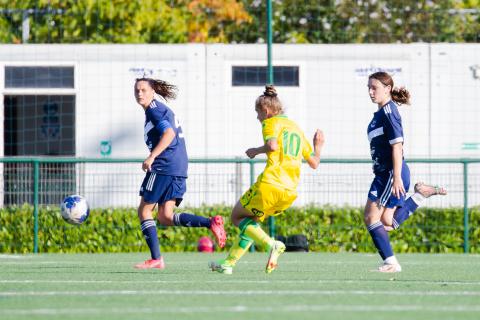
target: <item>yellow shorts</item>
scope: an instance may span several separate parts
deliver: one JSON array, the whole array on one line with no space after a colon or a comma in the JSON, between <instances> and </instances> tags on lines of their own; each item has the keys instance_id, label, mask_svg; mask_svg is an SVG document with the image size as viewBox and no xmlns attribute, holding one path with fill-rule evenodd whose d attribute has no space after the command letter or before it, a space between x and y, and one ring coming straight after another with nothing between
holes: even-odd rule
<instances>
[{"instance_id":1,"label":"yellow shorts","mask_svg":"<svg viewBox=\"0 0 480 320\"><path fill-rule=\"evenodd\" d=\"M275 216L281 213L291 206L294 201L297 197L296 191L286 190L280 187L271 184L261 183L257 182L247 191L240 197L240 202L244 208L251 212L259 221L263 221L267 216Z\"/></svg>"}]
</instances>

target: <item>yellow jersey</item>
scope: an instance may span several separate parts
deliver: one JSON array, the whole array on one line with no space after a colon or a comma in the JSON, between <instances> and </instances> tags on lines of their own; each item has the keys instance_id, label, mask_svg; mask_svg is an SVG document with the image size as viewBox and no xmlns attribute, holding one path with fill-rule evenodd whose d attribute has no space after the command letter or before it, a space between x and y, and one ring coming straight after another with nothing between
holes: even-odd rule
<instances>
[{"instance_id":1,"label":"yellow jersey","mask_svg":"<svg viewBox=\"0 0 480 320\"><path fill-rule=\"evenodd\" d=\"M267 164L262 174L258 177L257 182L261 182L276 185L289 190L296 190L299 182L302 159L308 160L312 154L313 150L312 146L306 138L303 132L296 123L289 119L284 115L278 115L267 119L262 122L262 134L265 143L271 139L276 139L278 144L277 150L267 153Z\"/></svg>"}]
</instances>

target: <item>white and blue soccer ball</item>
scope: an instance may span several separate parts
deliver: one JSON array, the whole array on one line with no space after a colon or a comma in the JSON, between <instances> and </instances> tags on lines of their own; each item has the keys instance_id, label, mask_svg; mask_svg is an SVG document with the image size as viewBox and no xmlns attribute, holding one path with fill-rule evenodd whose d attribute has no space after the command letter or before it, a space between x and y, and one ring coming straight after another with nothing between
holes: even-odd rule
<instances>
[{"instance_id":1,"label":"white and blue soccer ball","mask_svg":"<svg viewBox=\"0 0 480 320\"><path fill-rule=\"evenodd\" d=\"M89 206L87 200L83 197L79 195L71 195L66 197L63 201L61 205L61 214L63 219L70 224L79 225L86 221L89 215Z\"/></svg>"}]
</instances>

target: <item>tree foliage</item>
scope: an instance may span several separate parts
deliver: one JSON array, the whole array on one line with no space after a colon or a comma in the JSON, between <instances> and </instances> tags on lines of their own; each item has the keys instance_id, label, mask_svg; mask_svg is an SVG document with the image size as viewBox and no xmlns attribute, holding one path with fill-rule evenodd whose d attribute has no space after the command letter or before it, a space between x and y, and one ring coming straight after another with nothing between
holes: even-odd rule
<instances>
[{"instance_id":1,"label":"tree foliage","mask_svg":"<svg viewBox=\"0 0 480 320\"><path fill-rule=\"evenodd\" d=\"M8 8L12 13L3 15L0 23L8 22L13 26L6 32L0 30L0 39L4 42L21 43L21 35L18 31L18 27L22 25L21 21L23 13L20 9L29 9L30 25L30 37L29 42L40 43L151 43L159 42L170 43L187 42L187 27L184 8L173 8L164 1L154 0L131 1L127 0L34 0L13 0L8 3Z\"/></svg>"},{"instance_id":2,"label":"tree foliage","mask_svg":"<svg viewBox=\"0 0 480 320\"><path fill-rule=\"evenodd\" d=\"M251 16L246 12L242 4L235 0L195 0L191 1L183 1L189 13L188 26L189 42L226 42L228 35L232 33L239 26L243 23L249 24L252 20Z\"/></svg>"},{"instance_id":3,"label":"tree foliage","mask_svg":"<svg viewBox=\"0 0 480 320\"><path fill-rule=\"evenodd\" d=\"M404 43L425 41L432 42L480 42L480 0L445 0L441 1L393 0L272 0L273 8L273 38L276 43L385 43L400 42ZM266 34L266 1L252 0L243 0L246 9L254 18L251 24L245 24L231 35L231 40L237 42L263 42Z\"/></svg>"},{"instance_id":4,"label":"tree foliage","mask_svg":"<svg viewBox=\"0 0 480 320\"><path fill-rule=\"evenodd\" d=\"M22 43L22 22L25 16L29 17L30 33L28 42L37 43L174 43L197 42L260 43L266 39L266 0L0 0L0 43ZM339 43L448 42L480 42L480 0L333 0L273 0L273 38L275 43Z\"/></svg>"}]
</instances>

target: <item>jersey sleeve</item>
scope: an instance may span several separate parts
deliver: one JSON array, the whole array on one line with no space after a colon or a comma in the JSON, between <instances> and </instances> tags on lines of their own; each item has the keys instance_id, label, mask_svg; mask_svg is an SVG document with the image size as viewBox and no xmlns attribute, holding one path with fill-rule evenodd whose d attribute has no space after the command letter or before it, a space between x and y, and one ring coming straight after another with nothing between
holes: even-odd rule
<instances>
[{"instance_id":1,"label":"jersey sleeve","mask_svg":"<svg viewBox=\"0 0 480 320\"><path fill-rule=\"evenodd\" d=\"M388 105L383 108L385 117L384 118L384 131L388 140L391 145L404 141L402 124L401 117L398 111L392 110Z\"/></svg>"},{"instance_id":2,"label":"jersey sleeve","mask_svg":"<svg viewBox=\"0 0 480 320\"><path fill-rule=\"evenodd\" d=\"M169 111L162 112L159 110L154 109L152 113L152 122L154 125L156 130L161 134L162 134L169 128L173 128L174 122L173 112L167 112Z\"/></svg>"},{"instance_id":3,"label":"jersey sleeve","mask_svg":"<svg viewBox=\"0 0 480 320\"><path fill-rule=\"evenodd\" d=\"M271 139L276 139L279 133L279 128L274 121L266 121L270 119L268 119L262 122L262 133L264 141L265 142L266 142Z\"/></svg>"}]
</instances>

